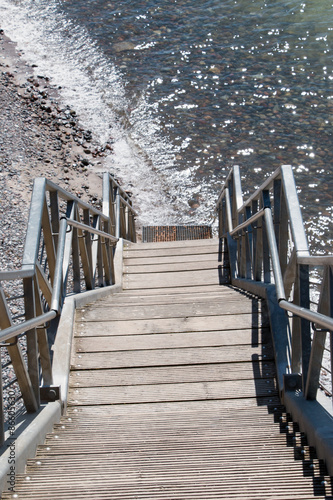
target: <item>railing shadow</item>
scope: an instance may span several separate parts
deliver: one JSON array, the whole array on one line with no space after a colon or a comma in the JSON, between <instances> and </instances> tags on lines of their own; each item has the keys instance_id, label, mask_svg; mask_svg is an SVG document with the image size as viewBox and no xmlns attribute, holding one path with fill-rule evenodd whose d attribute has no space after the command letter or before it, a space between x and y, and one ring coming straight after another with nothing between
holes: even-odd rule
<instances>
[{"instance_id":1,"label":"railing shadow","mask_svg":"<svg viewBox=\"0 0 333 500\"><path fill-rule=\"evenodd\" d=\"M279 430L281 434L285 435L285 442L287 447L293 448L294 461L302 461L303 477L312 478L313 495L323 497L327 499L333 499L333 478L329 477L327 469L324 462L318 459L314 448L309 446L305 434L301 433L298 424L292 421L291 417L286 412L285 407L281 404L277 385L273 346L268 320L268 316L265 301L252 296L252 339L251 346L254 347L262 346L261 354L253 354L251 358L257 405L267 407L267 412L273 415L275 425L279 425ZM240 293L246 293L241 290Z\"/></svg>"},{"instance_id":2,"label":"railing shadow","mask_svg":"<svg viewBox=\"0 0 333 500\"><path fill-rule=\"evenodd\" d=\"M230 284L231 280L230 269L229 258L226 246L224 241L223 238L219 238L218 257L218 262L220 263L218 266L218 283L219 285L223 285Z\"/></svg>"}]
</instances>

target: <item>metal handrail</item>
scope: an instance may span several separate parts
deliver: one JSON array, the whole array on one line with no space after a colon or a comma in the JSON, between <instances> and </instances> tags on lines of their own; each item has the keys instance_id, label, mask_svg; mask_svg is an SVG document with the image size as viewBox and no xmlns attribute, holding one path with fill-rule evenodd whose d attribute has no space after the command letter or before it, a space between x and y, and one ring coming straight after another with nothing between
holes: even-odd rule
<instances>
[{"instance_id":1,"label":"metal handrail","mask_svg":"<svg viewBox=\"0 0 333 500\"><path fill-rule=\"evenodd\" d=\"M280 307L287 311L291 312L318 325L319 327L333 331L333 318L324 315L296 305L287 300L284 288L283 281L274 234L273 223L270 208L262 209L244 222L240 224L230 232L230 236L234 236L242 230L250 226L259 219L263 219L266 221L266 225L270 254L271 254L273 274L276 287L277 297ZM333 255L321 256L301 256L297 258L297 263L305 265L333 265ZM242 205L247 207L247 204Z\"/></svg>"},{"instance_id":2,"label":"metal handrail","mask_svg":"<svg viewBox=\"0 0 333 500\"><path fill-rule=\"evenodd\" d=\"M333 474L333 447L327 441L327 428L332 427L332 419L319 402L320 396L317 391L322 385L320 378L324 352L330 355L332 367L333 349L332 341L329 352L325 346L326 334L333 331L333 255L310 255L291 165L283 165L278 169L245 201L240 204L241 195L239 166L234 167L229 173L219 196L217 206L219 214L219 236L226 240L230 265L230 280L233 285L266 299L271 326L277 375L277 382L282 401L307 434L311 443L318 448ZM310 296L310 266L316 269L322 266L324 270L319 297L319 301L315 302ZM324 388L325 394L333 392L329 389ZM320 415L320 421L312 416L316 414ZM330 373L333 385L332 369ZM318 422L322 427L323 431L318 426ZM317 304L317 310L312 309ZM333 434L330 438L333 444Z\"/></svg>"},{"instance_id":3,"label":"metal handrail","mask_svg":"<svg viewBox=\"0 0 333 500\"><path fill-rule=\"evenodd\" d=\"M89 233L97 235L107 239L116 244L119 240L120 239L103 231L98 230L89 226L86 224L80 223L74 220L69 218L64 218L67 222L67 224L73 227L89 232Z\"/></svg>"},{"instance_id":4,"label":"metal handrail","mask_svg":"<svg viewBox=\"0 0 333 500\"><path fill-rule=\"evenodd\" d=\"M47 335L47 329L61 313L69 282L75 293L80 293L82 280L87 290L100 286L107 286L115 283L115 274L113 266L113 255L115 246L119 240L116 234L129 240L135 240L135 227L134 220L136 213L132 208L129 196L110 175L106 174L103 180L103 198L106 194L108 199L103 199L103 211L99 210L44 178L35 179L32 197L25 245L21 269L14 271L0 271L0 340L7 347L27 411L36 411L40 403L39 389L41 368L44 385L52 385L52 370ZM9 304L11 299L6 299L1 283L15 281L22 280L24 292L20 296L24 301L24 311L25 321L13 325L13 319L18 316L12 316ZM113 195L117 191L124 212L119 219L110 217L110 189ZM22 334L26 335L28 346L28 355L27 366L24 360L20 345L17 340ZM0 401L0 444L4 442L3 401ZM70 282L68 277L71 270L72 276ZM42 360L40 368L38 359Z\"/></svg>"},{"instance_id":5,"label":"metal handrail","mask_svg":"<svg viewBox=\"0 0 333 500\"><path fill-rule=\"evenodd\" d=\"M57 310L52 310L42 315L38 316L34 318L13 326L0 331L0 342L4 342L27 331L40 326L54 319L58 314Z\"/></svg>"},{"instance_id":6,"label":"metal handrail","mask_svg":"<svg viewBox=\"0 0 333 500\"><path fill-rule=\"evenodd\" d=\"M107 173L104 173L103 178L103 213L109 217L111 226L115 229L114 236L135 242L136 240L135 217L137 217L137 213L133 208L131 199L128 193L124 191L111 174Z\"/></svg>"},{"instance_id":7,"label":"metal handrail","mask_svg":"<svg viewBox=\"0 0 333 500\"><path fill-rule=\"evenodd\" d=\"M56 317L61 307L59 296L57 292L58 288L56 284L54 287L55 291L52 297L52 302L51 311L32 319L10 327L0 331L0 342L3 342L13 337L21 334L31 329L42 325L50 321ZM67 224L84 230L92 234L98 235L108 239L114 243L118 242L119 240L113 236L102 231L99 231L89 226L67 218L61 219L67 222L64 226L64 232L66 232ZM34 272L18 270L19 271L14 271L0 272L0 280L15 280L19 278L26 278L34 276ZM60 283L62 276L61 265L56 266L55 281L56 283ZM62 262L65 241L63 241L58 249L58 264Z\"/></svg>"}]
</instances>

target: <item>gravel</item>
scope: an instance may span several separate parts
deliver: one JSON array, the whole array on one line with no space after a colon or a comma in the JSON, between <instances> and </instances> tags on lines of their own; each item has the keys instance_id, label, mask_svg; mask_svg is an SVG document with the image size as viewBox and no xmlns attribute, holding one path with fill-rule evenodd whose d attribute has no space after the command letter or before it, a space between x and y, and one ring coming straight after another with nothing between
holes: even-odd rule
<instances>
[{"instance_id":1,"label":"gravel","mask_svg":"<svg viewBox=\"0 0 333 500\"><path fill-rule=\"evenodd\" d=\"M112 151L112 146L108 144L103 148L95 144L92 131L84 130L74 109L62 104L56 88L50 83L48 75L38 75L38 69L26 64L12 43L0 28L0 270L13 270L21 267L31 194L34 178L42 176L47 178L100 209L101 204L102 182L99 172L103 171L104 150ZM22 293L22 284L15 282L1 282L6 297ZM11 313L14 317L24 311L23 300L10 302ZM4 385L15 379L14 371L10 365L3 370ZM2 348L2 367L10 361L6 349ZM8 408L8 390L4 392L5 404ZM22 411L22 403L16 403L16 412ZM15 383L13 387L17 398L19 395L19 389ZM24 353L24 338L20 342Z\"/></svg>"}]
</instances>

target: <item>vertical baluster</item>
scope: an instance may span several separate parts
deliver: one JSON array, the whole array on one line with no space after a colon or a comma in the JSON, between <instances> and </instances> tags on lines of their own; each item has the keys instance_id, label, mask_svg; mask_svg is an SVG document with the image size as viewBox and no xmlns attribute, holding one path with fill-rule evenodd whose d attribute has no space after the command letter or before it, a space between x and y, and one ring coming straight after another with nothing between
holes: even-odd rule
<instances>
[{"instance_id":1,"label":"vertical baluster","mask_svg":"<svg viewBox=\"0 0 333 500\"><path fill-rule=\"evenodd\" d=\"M281 179L275 179L273 185L273 201L274 199L273 206L274 210L273 215L275 237L278 250L280 254L280 234L281 212L281 196L282 186Z\"/></svg>"},{"instance_id":2,"label":"vertical baluster","mask_svg":"<svg viewBox=\"0 0 333 500\"><path fill-rule=\"evenodd\" d=\"M308 371L311 351L311 339L310 322L302 317L301 319L301 335L302 357L302 368L303 388L304 393L305 391ZM308 309L310 308L309 285L309 266L305 265L299 265L300 297L300 306Z\"/></svg>"},{"instance_id":3,"label":"vertical baluster","mask_svg":"<svg viewBox=\"0 0 333 500\"><path fill-rule=\"evenodd\" d=\"M271 283L271 273L270 262L269 247L266 228L264 222L262 225L262 237L263 259L263 263L264 283ZM269 190L263 190L262 193L263 203L263 207L270 206L269 195Z\"/></svg>"},{"instance_id":4,"label":"vertical baluster","mask_svg":"<svg viewBox=\"0 0 333 500\"><path fill-rule=\"evenodd\" d=\"M307 380L305 392L305 397L312 400L316 399L317 390L318 390L323 357L327 334L327 330L315 329L313 336L310 360ZM323 279L318 306L318 312L332 317L333 311L333 284L332 273L330 270L329 266L325 266ZM332 363L332 351L331 353L331 365Z\"/></svg>"},{"instance_id":5,"label":"vertical baluster","mask_svg":"<svg viewBox=\"0 0 333 500\"><path fill-rule=\"evenodd\" d=\"M241 279L242 278L246 278L247 260L247 229L246 227L239 232L241 233L239 239L240 244L239 249L240 274ZM245 214L243 218L245 221Z\"/></svg>"},{"instance_id":6,"label":"vertical baluster","mask_svg":"<svg viewBox=\"0 0 333 500\"><path fill-rule=\"evenodd\" d=\"M92 246L91 235L87 230L84 237L86 245L88 260L89 263L90 275L93 281L94 270L93 268L92 257ZM83 220L84 224L90 226L90 210L88 209L83 209Z\"/></svg>"},{"instance_id":7,"label":"vertical baluster","mask_svg":"<svg viewBox=\"0 0 333 500\"><path fill-rule=\"evenodd\" d=\"M35 397L38 408L40 404L39 377L40 379L39 368L38 349L36 328L33 328L26 332L27 352L28 371ZM24 292L25 314L25 319L28 320L36 317L35 290L33 278L24 278L23 282Z\"/></svg>"},{"instance_id":8,"label":"vertical baluster","mask_svg":"<svg viewBox=\"0 0 333 500\"><path fill-rule=\"evenodd\" d=\"M38 346L39 356L44 386L45 385L49 386L52 385L52 371L50 353L48 342L47 329L41 326L36 329L37 331ZM36 315L39 316L44 313L43 306L41 299L39 282L37 274L34 280L34 287L35 305Z\"/></svg>"},{"instance_id":9,"label":"vertical baluster","mask_svg":"<svg viewBox=\"0 0 333 500\"><path fill-rule=\"evenodd\" d=\"M255 222L255 230L254 253L254 280L261 281L263 278L262 273L263 275L263 217L261 219ZM253 203L253 213L256 213L259 209L259 200L255 200Z\"/></svg>"},{"instance_id":10,"label":"vertical baluster","mask_svg":"<svg viewBox=\"0 0 333 500\"><path fill-rule=\"evenodd\" d=\"M125 206L124 209L124 220L125 236L126 234L125 238L130 241L129 226L129 211L128 206Z\"/></svg>"},{"instance_id":11,"label":"vertical baluster","mask_svg":"<svg viewBox=\"0 0 333 500\"><path fill-rule=\"evenodd\" d=\"M59 213L58 192L56 191L50 191L50 204L51 220L51 224L53 236L54 246L56 252L56 250L58 245L59 223Z\"/></svg>"},{"instance_id":12,"label":"vertical baluster","mask_svg":"<svg viewBox=\"0 0 333 500\"><path fill-rule=\"evenodd\" d=\"M221 239L224 233L224 229L223 227L225 215L225 199L222 199L219 204L218 207L218 235Z\"/></svg>"},{"instance_id":13,"label":"vertical baluster","mask_svg":"<svg viewBox=\"0 0 333 500\"><path fill-rule=\"evenodd\" d=\"M135 216L133 212L131 211L129 215L130 216L130 220L131 236L131 240L132 242L136 242L136 237L135 220Z\"/></svg>"},{"instance_id":14,"label":"vertical baluster","mask_svg":"<svg viewBox=\"0 0 333 500\"><path fill-rule=\"evenodd\" d=\"M258 221L255 221L252 225L252 244L251 248L252 258L252 279L257 280L257 263L258 241ZM259 201L256 200L252 201L252 214L254 215L257 213L258 209L258 202Z\"/></svg>"},{"instance_id":15,"label":"vertical baluster","mask_svg":"<svg viewBox=\"0 0 333 500\"><path fill-rule=\"evenodd\" d=\"M74 227L72 227L72 253L73 275L73 283L74 293L80 293L81 289L81 284L80 261L79 243L78 236L78 230Z\"/></svg>"},{"instance_id":16,"label":"vertical baluster","mask_svg":"<svg viewBox=\"0 0 333 500\"><path fill-rule=\"evenodd\" d=\"M120 227L120 233L122 238L127 239L126 226L125 211L126 207L122 201L120 199L120 220L121 218Z\"/></svg>"},{"instance_id":17,"label":"vertical baluster","mask_svg":"<svg viewBox=\"0 0 333 500\"><path fill-rule=\"evenodd\" d=\"M121 228L121 214L120 197L120 193L118 188L116 188L116 237L118 238L122 237Z\"/></svg>"},{"instance_id":18,"label":"vertical baluster","mask_svg":"<svg viewBox=\"0 0 333 500\"><path fill-rule=\"evenodd\" d=\"M295 373L302 372L303 384L303 390L305 391L307 376L311 350L311 340L310 325L308 320L293 316L292 343L292 371ZM309 271L308 266L302 265L296 265L296 275L294 295L294 303L308 309L310 305L309 296Z\"/></svg>"},{"instance_id":19,"label":"vertical baluster","mask_svg":"<svg viewBox=\"0 0 333 500\"><path fill-rule=\"evenodd\" d=\"M289 231L289 224L288 213L284 190L281 189L280 196L281 194L280 203L280 220L279 225L280 223L279 230L279 257L282 275L284 275L286 271L288 265L288 253Z\"/></svg>"},{"instance_id":20,"label":"vertical baluster","mask_svg":"<svg viewBox=\"0 0 333 500\"><path fill-rule=\"evenodd\" d=\"M248 226L245 231L246 237L246 241L245 239L246 246L245 250L246 254L246 277L247 279L251 279L252 275L252 263L253 265L252 257L252 241L253 237L252 232L252 226ZM251 216L251 207L246 207L246 219L249 219Z\"/></svg>"},{"instance_id":21,"label":"vertical baluster","mask_svg":"<svg viewBox=\"0 0 333 500\"><path fill-rule=\"evenodd\" d=\"M55 265L55 251L53 238L52 233L52 228L49 214L47 204L46 195L45 198L42 219L42 226L43 230L44 242L46 250L47 260L49 271L51 283L53 284Z\"/></svg>"}]
</instances>

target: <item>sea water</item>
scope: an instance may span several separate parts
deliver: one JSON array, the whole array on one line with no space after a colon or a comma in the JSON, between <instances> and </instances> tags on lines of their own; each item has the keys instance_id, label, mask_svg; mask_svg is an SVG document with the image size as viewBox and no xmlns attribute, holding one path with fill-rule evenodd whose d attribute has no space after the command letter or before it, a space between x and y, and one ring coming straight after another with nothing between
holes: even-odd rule
<instances>
[{"instance_id":1,"label":"sea water","mask_svg":"<svg viewBox=\"0 0 333 500\"><path fill-rule=\"evenodd\" d=\"M244 192L249 194L283 163L293 166L305 223L312 249L319 252L331 250L332 237L333 165L333 67L332 62L333 6L328 0L295 1L229 0L62 0L0 0L0 25L24 53L25 58L39 67L35 70L50 77L53 84L60 86L62 99L76 110L84 127L93 131L96 140L103 144L111 141L113 150L104 164L132 192L141 223L156 224L191 223L205 224L214 221L217 196L229 169L236 164L240 165Z\"/></svg>"}]
</instances>

